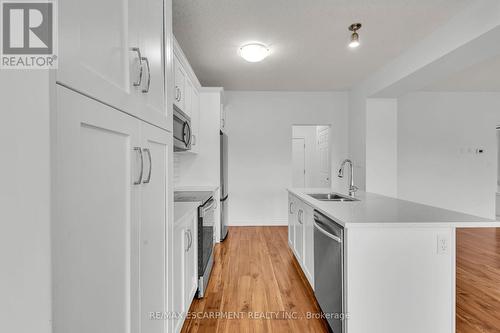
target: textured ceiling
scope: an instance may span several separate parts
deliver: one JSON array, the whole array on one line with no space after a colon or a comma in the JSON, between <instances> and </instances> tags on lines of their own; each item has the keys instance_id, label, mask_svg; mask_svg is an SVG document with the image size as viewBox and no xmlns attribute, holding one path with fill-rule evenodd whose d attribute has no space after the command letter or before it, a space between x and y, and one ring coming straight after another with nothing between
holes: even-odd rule
<instances>
[{"instance_id":1,"label":"textured ceiling","mask_svg":"<svg viewBox=\"0 0 500 333\"><path fill-rule=\"evenodd\" d=\"M174 33L203 86L222 86L228 90L302 90L307 91L346 90L429 34L472 2L472 0L173 0L174 16ZM271 55L261 63L248 63L238 56L238 47L249 41L262 41L271 47ZM363 26L360 32L362 46L352 51L347 46L349 34L347 27L354 22L362 22Z\"/></svg>"}]
</instances>

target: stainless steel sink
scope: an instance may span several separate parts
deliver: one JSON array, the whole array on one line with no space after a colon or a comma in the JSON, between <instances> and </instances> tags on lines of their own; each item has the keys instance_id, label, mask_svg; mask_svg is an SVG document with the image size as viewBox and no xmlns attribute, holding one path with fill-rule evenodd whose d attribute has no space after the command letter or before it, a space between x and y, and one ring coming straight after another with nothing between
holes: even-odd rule
<instances>
[{"instance_id":1,"label":"stainless steel sink","mask_svg":"<svg viewBox=\"0 0 500 333\"><path fill-rule=\"evenodd\" d=\"M323 201L335 201L342 202L359 201L358 199L348 196L342 195L338 193L316 193L312 194L307 194L311 197L318 200Z\"/></svg>"}]
</instances>

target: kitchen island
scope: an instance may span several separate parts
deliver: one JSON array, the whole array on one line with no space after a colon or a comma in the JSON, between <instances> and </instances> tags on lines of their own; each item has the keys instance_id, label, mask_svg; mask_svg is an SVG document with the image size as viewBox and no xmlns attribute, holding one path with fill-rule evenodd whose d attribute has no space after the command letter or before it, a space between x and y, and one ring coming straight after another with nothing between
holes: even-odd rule
<instances>
[{"instance_id":1,"label":"kitchen island","mask_svg":"<svg viewBox=\"0 0 500 333\"><path fill-rule=\"evenodd\" d=\"M370 193L358 192L355 201L346 202L320 201L308 195L314 193L329 193L324 189L289 189L289 244L312 287L316 292L315 282L319 277L315 272L324 271L324 267L315 267L315 256L329 256L316 247L314 241L318 234L314 216L320 214L330 219L342 228L343 266L343 287L341 292L343 296L344 333L422 333L455 333L455 228L478 227L499 227L499 222L456 212Z\"/></svg>"}]
</instances>

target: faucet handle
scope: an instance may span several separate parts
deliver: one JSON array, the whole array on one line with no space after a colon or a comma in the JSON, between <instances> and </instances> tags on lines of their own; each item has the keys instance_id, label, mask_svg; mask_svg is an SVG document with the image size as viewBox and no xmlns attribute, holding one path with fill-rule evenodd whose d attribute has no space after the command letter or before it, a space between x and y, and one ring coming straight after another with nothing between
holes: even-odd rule
<instances>
[{"instance_id":1,"label":"faucet handle","mask_svg":"<svg viewBox=\"0 0 500 333\"><path fill-rule=\"evenodd\" d=\"M355 192L359 190L360 189L356 186L354 185L349 187L349 192L350 196L354 196Z\"/></svg>"}]
</instances>

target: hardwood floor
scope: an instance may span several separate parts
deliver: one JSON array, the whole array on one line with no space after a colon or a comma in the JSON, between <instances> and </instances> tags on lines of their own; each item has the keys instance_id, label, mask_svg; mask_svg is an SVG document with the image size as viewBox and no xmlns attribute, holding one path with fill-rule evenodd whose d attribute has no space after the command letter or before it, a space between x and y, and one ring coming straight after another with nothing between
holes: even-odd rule
<instances>
[{"instance_id":1,"label":"hardwood floor","mask_svg":"<svg viewBox=\"0 0 500 333\"><path fill-rule=\"evenodd\" d=\"M228 239L215 247L215 262L205 298L194 301L190 309L191 318L186 319L182 332L186 333L217 332L239 333L256 332L328 332L328 327L322 319L309 319L304 317L309 313L319 314L319 308L314 297L313 292L288 246L287 227L230 227ZM222 315L226 318L214 318Z\"/></svg>"},{"instance_id":2,"label":"hardwood floor","mask_svg":"<svg viewBox=\"0 0 500 333\"><path fill-rule=\"evenodd\" d=\"M500 228L486 228L482 229L457 229L457 298L456 333L492 333L500 332Z\"/></svg>"}]
</instances>

